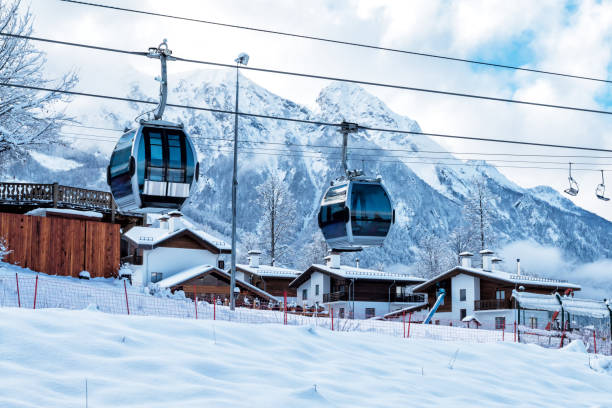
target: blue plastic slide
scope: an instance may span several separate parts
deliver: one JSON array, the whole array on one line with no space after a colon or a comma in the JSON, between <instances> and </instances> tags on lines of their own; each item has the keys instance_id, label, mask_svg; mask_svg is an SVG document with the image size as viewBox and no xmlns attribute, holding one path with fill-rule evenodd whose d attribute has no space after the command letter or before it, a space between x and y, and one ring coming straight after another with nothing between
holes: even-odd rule
<instances>
[{"instance_id":1,"label":"blue plastic slide","mask_svg":"<svg viewBox=\"0 0 612 408\"><path fill-rule=\"evenodd\" d=\"M436 312L438 308L442 303L444 299L445 295L445 291L444 289L440 289L439 291L439 295L433 307L429 313L424 321L424 324L429 324L433 316Z\"/></svg>"}]
</instances>

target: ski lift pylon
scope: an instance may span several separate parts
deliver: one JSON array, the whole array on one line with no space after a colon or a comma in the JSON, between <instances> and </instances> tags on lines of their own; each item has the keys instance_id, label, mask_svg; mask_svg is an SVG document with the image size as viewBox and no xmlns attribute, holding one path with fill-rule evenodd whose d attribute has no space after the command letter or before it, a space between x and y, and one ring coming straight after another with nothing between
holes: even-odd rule
<instances>
[{"instance_id":1,"label":"ski lift pylon","mask_svg":"<svg viewBox=\"0 0 612 408\"><path fill-rule=\"evenodd\" d=\"M605 196L605 187L604 174L604 170L601 170L602 182L597 186L596 191L596 195L598 199L605 201L609 201L610 199L611 198Z\"/></svg>"},{"instance_id":2,"label":"ski lift pylon","mask_svg":"<svg viewBox=\"0 0 612 408\"><path fill-rule=\"evenodd\" d=\"M569 184L569 188L564 190L565 193L572 196L577 196L579 191L579 187L577 182L576 181L572 176L571 169L572 164L570 161L569 166L569 174L568 178Z\"/></svg>"}]
</instances>

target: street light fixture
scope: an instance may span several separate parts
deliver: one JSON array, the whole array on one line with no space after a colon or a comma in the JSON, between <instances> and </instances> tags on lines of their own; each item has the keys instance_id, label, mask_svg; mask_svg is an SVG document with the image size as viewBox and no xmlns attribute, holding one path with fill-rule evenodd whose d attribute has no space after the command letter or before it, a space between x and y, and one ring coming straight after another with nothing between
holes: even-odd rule
<instances>
[{"instance_id":1,"label":"street light fixture","mask_svg":"<svg viewBox=\"0 0 612 408\"><path fill-rule=\"evenodd\" d=\"M239 66L242 65L247 66L250 57L245 53L241 53L235 60L236 64L236 86L235 109L234 140L234 147L232 189L232 224L231 247L231 268L230 291L230 310L235 310L235 292L236 258L236 231L237 199L237 170L238 148L238 123L239 91Z\"/></svg>"}]
</instances>

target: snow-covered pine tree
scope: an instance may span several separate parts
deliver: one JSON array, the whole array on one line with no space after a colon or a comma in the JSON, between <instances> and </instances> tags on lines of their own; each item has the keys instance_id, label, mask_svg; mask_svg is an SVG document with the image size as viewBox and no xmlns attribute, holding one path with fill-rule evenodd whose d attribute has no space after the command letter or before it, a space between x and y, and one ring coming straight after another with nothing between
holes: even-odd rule
<instances>
[{"instance_id":1,"label":"snow-covered pine tree","mask_svg":"<svg viewBox=\"0 0 612 408\"><path fill-rule=\"evenodd\" d=\"M262 240L263 248L269 257L270 264L274 260L283 262L286 257L290 256L290 245L294 240L296 221L296 203L294 198L288 187L288 183L286 180L286 173L278 170L273 170L268 175L266 180L257 187L258 196L257 203L262 209L262 216L258 226L259 234Z\"/></svg>"},{"instance_id":2,"label":"snow-covered pine tree","mask_svg":"<svg viewBox=\"0 0 612 408\"><path fill-rule=\"evenodd\" d=\"M311 265L317 263L323 263L324 257L327 256L328 251L328 247L326 242L321 232L317 228L317 230L312 236L311 241L304 245L303 250L303 257L298 260L298 264L301 268L306 269Z\"/></svg>"},{"instance_id":3,"label":"snow-covered pine tree","mask_svg":"<svg viewBox=\"0 0 612 408\"><path fill-rule=\"evenodd\" d=\"M416 255L416 264L418 273L426 278L430 278L446 271L452 267L454 262L454 257L443 240L430 232L426 232L419 241L418 248Z\"/></svg>"},{"instance_id":4,"label":"snow-covered pine tree","mask_svg":"<svg viewBox=\"0 0 612 408\"><path fill-rule=\"evenodd\" d=\"M494 238L493 223L496 212L493 206L493 196L488 188L484 177L477 177L472 180L470 193L466 198L464 209L465 217L476 237L475 239L481 250L488 249L487 246L494 245Z\"/></svg>"},{"instance_id":5,"label":"snow-covered pine tree","mask_svg":"<svg viewBox=\"0 0 612 408\"><path fill-rule=\"evenodd\" d=\"M475 231L473 225L468 222L462 222L457 227L452 230L447 239L447 245L450 251L454 256L458 264L460 263L459 254L466 251L472 251L477 243Z\"/></svg>"},{"instance_id":6,"label":"snow-covered pine tree","mask_svg":"<svg viewBox=\"0 0 612 408\"><path fill-rule=\"evenodd\" d=\"M44 145L51 143L59 143L58 132L63 125L72 120L57 108L57 102L68 100L65 95L55 92L43 92L29 89L5 86L0 86L0 155L10 151L18 155L23 154L25 146ZM29 40L0 35L0 83L51 88L61 90L71 89L77 82L77 77L73 72L55 80L46 79L42 73L46 62L44 53L35 49ZM22 10L21 0L0 1L0 31L16 35L27 36L32 35L32 16L28 9Z\"/></svg>"},{"instance_id":7,"label":"snow-covered pine tree","mask_svg":"<svg viewBox=\"0 0 612 408\"><path fill-rule=\"evenodd\" d=\"M13 251L9 250L8 244L5 238L0 237L0 261L3 261L6 256L12 252Z\"/></svg>"}]
</instances>

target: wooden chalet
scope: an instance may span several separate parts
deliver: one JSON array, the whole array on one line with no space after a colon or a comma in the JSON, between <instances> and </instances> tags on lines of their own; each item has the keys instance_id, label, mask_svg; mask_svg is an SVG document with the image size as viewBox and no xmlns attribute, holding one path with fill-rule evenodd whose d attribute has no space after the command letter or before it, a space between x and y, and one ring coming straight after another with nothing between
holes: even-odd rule
<instances>
[{"instance_id":1,"label":"wooden chalet","mask_svg":"<svg viewBox=\"0 0 612 408\"><path fill-rule=\"evenodd\" d=\"M228 301L230 293L230 281L231 277L228 272L213 266L205 265L191 268L173 275L156 283L161 287L170 289L172 291L182 290L188 298L194 299L197 295L198 299L212 302L216 299L223 301ZM256 299L264 303L276 303L277 301L273 295L239 279L236 279L236 287L239 291L236 302L237 305L252 304Z\"/></svg>"},{"instance_id":2,"label":"wooden chalet","mask_svg":"<svg viewBox=\"0 0 612 408\"><path fill-rule=\"evenodd\" d=\"M249 264L236 264L236 277L261 289L277 297L280 301L283 297L286 291L288 299L295 301L296 295L296 288L289 285L296 277L300 275L300 271L271 265L260 265L260 251L252 250L248 252L249 256Z\"/></svg>"},{"instance_id":3,"label":"wooden chalet","mask_svg":"<svg viewBox=\"0 0 612 408\"><path fill-rule=\"evenodd\" d=\"M225 269L225 255L231 253L231 247L225 242L203 231L194 228L188 221L184 220L181 213L176 210L165 216L160 217L156 226L144 227L134 227L125 233L122 238L122 262L127 262L133 265L135 270L133 276L134 284L146 286L150 283L155 283L185 270L202 265L213 265L220 269Z\"/></svg>"}]
</instances>

